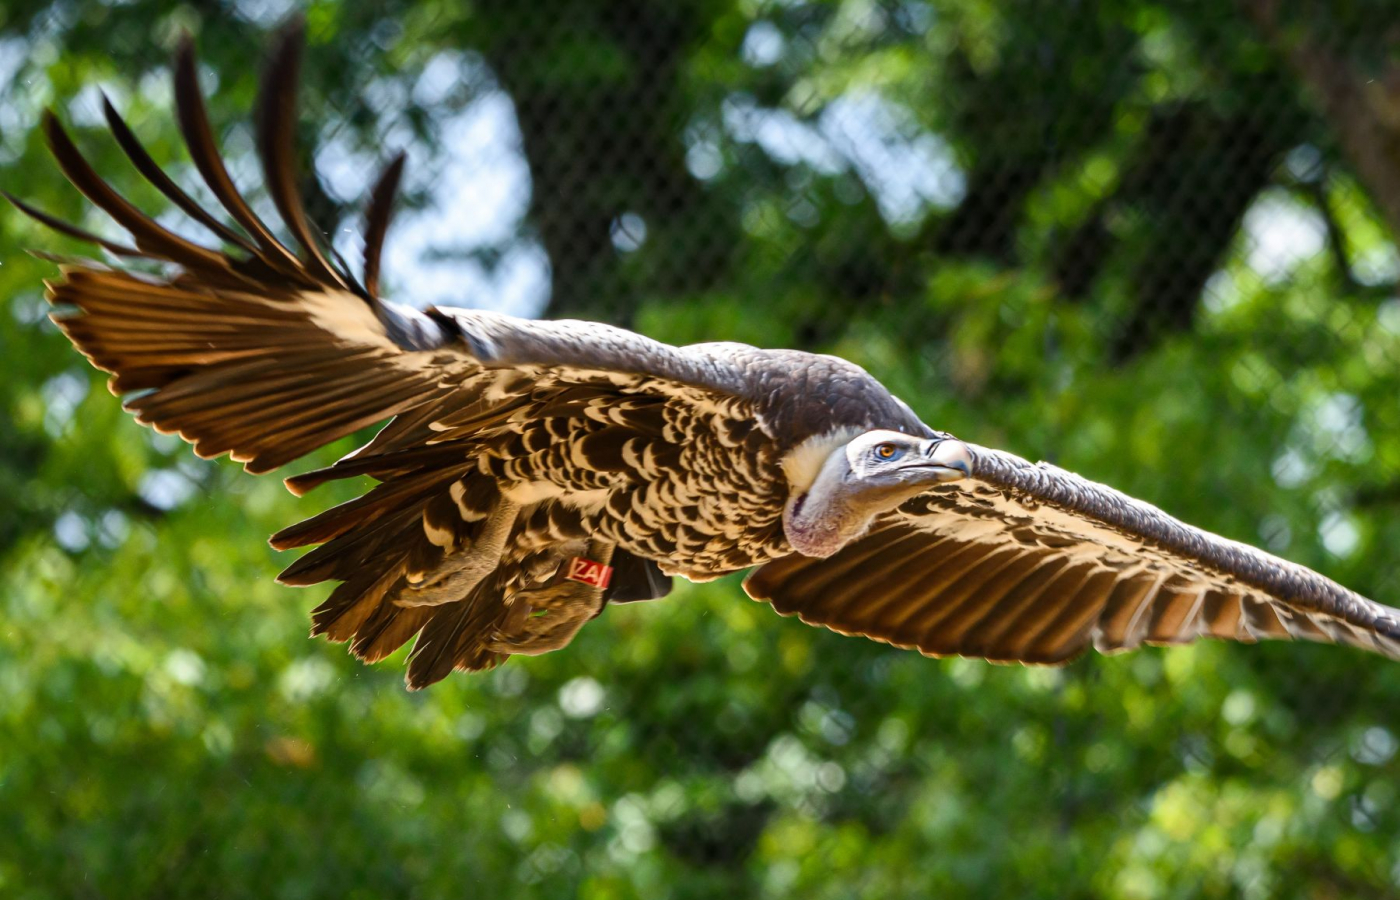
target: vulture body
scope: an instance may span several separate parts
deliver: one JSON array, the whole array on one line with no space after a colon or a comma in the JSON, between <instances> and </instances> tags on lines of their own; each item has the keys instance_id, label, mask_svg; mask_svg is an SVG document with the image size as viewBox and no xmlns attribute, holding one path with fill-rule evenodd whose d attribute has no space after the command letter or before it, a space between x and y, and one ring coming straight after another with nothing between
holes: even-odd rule
<instances>
[{"instance_id":1,"label":"vulture body","mask_svg":"<svg viewBox=\"0 0 1400 900\"><path fill-rule=\"evenodd\" d=\"M721 343L676 348L606 325L574 321L540 322L462 308L416 310L379 297L379 256L404 158L391 161L369 198L362 278L355 278L308 221L297 193L292 143L301 33L295 26L283 32L264 80L257 125L267 189L292 241L286 244L251 208L227 175L198 89L192 45L185 39L175 61L178 120L197 170L232 222L214 216L160 170L109 102L104 111L115 138L142 175L220 242L216 250L179 236L135 208L92 169L52 113L43 122L55 158L73 184L133 235L133 247L109 242L10 197L22 211L65 234L95 243L116 256L170 264L161 278L89 261L66 261L49 290L56 321L144 424L183 436L205 458L228 453L254 473L267 472L363 427L392 419L368 444L334 465L286 480L297 494L334 479L369 475L378 484L364 495L284 530L271 539L278 548L318 545L279 576L288 585L341 582L315 612L313 633L346 642L367 662L380 659L417 637L406 679L419 689L458 669L487 669L513 654L558 650L606 603L663 597L674 575L700 581L756 566L744 584L750 595L806 622L935 654L1048 664L1066 662L1092 645L1105 652L1212 637L1245 641L1279 637L1334 641L1400 657L1400 613L1356 595L1310 570L1178 522L1155 508L1057 468L962 442L928 427L861 368L833 357Z\"/></svg>"}]
</instances>

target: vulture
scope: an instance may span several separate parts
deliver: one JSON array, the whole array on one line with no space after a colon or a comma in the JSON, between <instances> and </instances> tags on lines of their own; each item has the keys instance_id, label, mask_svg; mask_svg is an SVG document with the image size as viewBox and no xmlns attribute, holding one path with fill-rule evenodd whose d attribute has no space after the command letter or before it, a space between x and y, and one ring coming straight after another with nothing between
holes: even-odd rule
<instances>
[{"instance_id":1,"label":"vulture","mask_svg":"<svg viewBox=\"0 0 1400 900\"><path fill-rule=\"evenodd\" d=\"M141 211L98 175L51 111L41 123L54 158L74 186L132 235L128 245L85 231L7 194L17 209L60 233L89 242L136 267L41 254L60 264L61 275L47 284L56 323L142 423L184 438L202 458L230 455L252 473L269 472L343 436L388 420L370 441L334 464L285 479L297 496L331 480L368 476L372 489L272 536L277 549L314 546L278 576L288 586L339 582L313 613L313 634L344 642L364 661L378 661L414 639L405 680L418 690L457 670L487 670L512 656L562 649L607 603L663 598L675 575L700 582L750 568L744 590L785 616L935 656L957 655L1007 663L1062 665L1092 647L1104 653L1211 638L1250 642L1271 638L1336 642L1400 658L1400 611L1370 601L1299 565L1179 522L1155 507L1051 465L965 442L930 427L858 365L830 356L721 342L675 347L608 325L579 321L537 321L463 307L415 308L381 296L380 256L404 162L402 153L387 165L368 197L359 278L308 219L300 198L293 135L303 28L294 22L279 34L256 101L256 148L282 234L258 214L229 176L200 93L191 38L182 39L173 64L177 121L195 168L224 215L203 206L161 169L109 101L102 106L113 137L140 175L214 238L209 244L190 241Z\"/></svg>"}]
</instances>

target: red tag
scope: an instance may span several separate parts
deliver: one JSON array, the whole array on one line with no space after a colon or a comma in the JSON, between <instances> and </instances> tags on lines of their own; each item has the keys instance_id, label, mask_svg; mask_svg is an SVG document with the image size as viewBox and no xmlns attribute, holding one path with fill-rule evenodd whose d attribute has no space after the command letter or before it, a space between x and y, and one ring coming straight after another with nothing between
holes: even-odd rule
<instances>
[{"instance_id":1,"label":"red tag","mask_svg":"<svg viewBox=\"0 0 1400 900\"><path fill-rule=\"evenodd\" d=\"M567 579L587 584L600 589L604 589L608 587L613 572L612 568L601 563L574 556L568 562Z\"/></svg>"}]
</instances>

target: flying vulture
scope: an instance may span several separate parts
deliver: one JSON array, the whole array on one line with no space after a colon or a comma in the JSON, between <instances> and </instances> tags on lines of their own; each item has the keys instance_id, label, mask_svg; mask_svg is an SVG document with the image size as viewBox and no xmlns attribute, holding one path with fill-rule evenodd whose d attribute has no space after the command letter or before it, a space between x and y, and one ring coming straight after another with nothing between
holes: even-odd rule
<instances>
[{"instance_id":1,"label":"flying vulture","mask_svg":"<svg viewBox=\"0 0 1400 900\"><path fill-rule=\"evenodd\" d=\"M88 233L11 197L20 210L63 234L93 242L118 258L166 263L161 277L85 260L66 260L48 291L56 322L143 424L183 437L202 458L229 454L251 473L269 472L351 432L390 419L370 442L333 465L286 479L296 495L335 479L368 476L378 483L366 493L275 534L276 548L316 546L279 575L286 585L340 582L313 614L314 629L372 663L416 637L406 683L420 689L456 670L487 670L513 655L561 649L606 603L663 597L677 575L699 582L748 568L747 594L805 622L938 656L959 655L999 661L1058 665L1093 647L1104 652L1209 639L1295 638L1343 643L1400 658L1400 612L1363 598L1311 570L1177 521L1154 507L1051 465L963 442L930 427L859 366L830 356L720 342L673 347L625 330L584 321L534 321L460 307L417 309L385 300L380 294L380 255L404 156L388 164L368 199L359 279L308 219L298 194L293 139L301 34L297 25L283 30L263 80L255 132L266 184L290 243L254 212L225 169L199 90L192 44L187 36L175 56L174 89L180 129L198 172L228 218L205 209L159 168L109 101L103 110L116 141L147 181L213 235L217 249L183 238L140 211L93 170L52 112L42 122L52 153L71 183L133 236L130 247Z\"/></svg>"}]
</instances>

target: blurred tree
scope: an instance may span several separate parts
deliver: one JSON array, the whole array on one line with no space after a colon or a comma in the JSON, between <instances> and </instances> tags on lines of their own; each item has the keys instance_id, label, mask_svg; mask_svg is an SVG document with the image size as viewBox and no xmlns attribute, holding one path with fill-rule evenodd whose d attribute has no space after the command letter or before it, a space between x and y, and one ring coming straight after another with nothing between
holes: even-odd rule
<instances>
[{"instance_id":1,"label":"blurred tree","mask_svg":"<svg viewBox=\"0 0 1400 900\"><path fill-rule=\"evenodd\" d=\"M866 365L938 427L1057 462L1156 502L1182 518L1296 559L1382 600L1400 597L1400 310L1390 143L1388 3L1319 4L897 0L464 3L396 0L383 4L311 3L303 101L309 195L339 246L379 160L405 145L412 155L399 261L386 273L401 297L476 300L484 272L506 284L512 247L537 240L552 270L549 312L624 320L665 341L733 339L834 351ZM667 602L611 608L569 650L407 696L396 659L364 669L335 647L301 640L311 599L277 586L264 535L355 487L301 500L132 424L45 318L40 283L53 269L16 249L78 250L0 209L0 578L0 896L425 896L1198 897L1395 896L1400 845L1399 666L1326 646L1203 647L1089 659L1055 672L930 660L807 628L742 599L734 581L683 587ZM266 33L287 10L281 3L20 2L0 7L0 186L101 229L46 157L34 124L43 105L57 106L97 165L154 210L162 208L96 126L100 84L162 162L184 177L163 68L180 27L196 33L220 136L241 186L257 184L247 117ZM455 189L471 140L491 144L498 190L515 164L529 173L505 199Z\"/></svg>"},{"instance_id":2,"label":"blurred tree","mask_svg":"<svg viewBox=\"0 0 1400 900\"><path fill-rule=\"evenodd\" d=\"M614 3L564 2L542 15L540 7L506 0L484 0L458 36L464 43L483 42L487 59L514 100L533 180L531 218L550 257L553 313L629 324L640 299L637 280L623 277L615 241L650 242L646 290L653 294L705 288L723 275L733 237L724 230L725 216L686 168L683 135L688 99L683 76L685 60L725 4L707 0L628 0ZM706 240L698 240L697 223L706 223Z\"/></svg>"},{"instance_id":3,"label":"blurred tree","mask_svg":"<svg viewBox=\"0 0 1400 900\"><path fill-rule=\"evenodd\" d=\"M1392 23L1396 12L1394 4L1383 0L1350 4L1344 9L1322 4L1288 5L1272 0L1240 0L1239 4L1266 39L1279 50L1328 119L1338 144L1371 192L1393 232L1400 232L1400 34Z\"/></svg>"}]
</instances>

